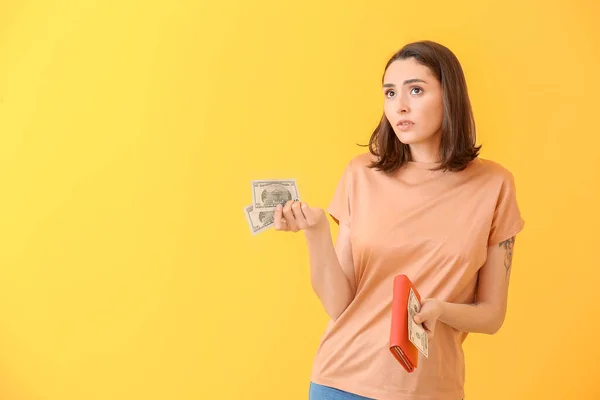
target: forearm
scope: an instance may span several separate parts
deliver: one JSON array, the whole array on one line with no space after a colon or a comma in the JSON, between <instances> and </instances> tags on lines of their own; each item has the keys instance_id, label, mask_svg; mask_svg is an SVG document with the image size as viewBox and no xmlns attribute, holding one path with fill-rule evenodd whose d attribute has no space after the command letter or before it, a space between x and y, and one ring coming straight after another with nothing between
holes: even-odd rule
<instances>
[{"instance_id":1,"label":"forearm","mask_svg":"<svg viewBox=\"0 0 600 400\"><path fill-rule=\"evenodd\" d=\"M487 303L480 303L464 304L445 302L441 301L441 314L438 320L460 331L477 333L494 334L499 330L504 320L504 312L499 308Z\"/></svg>"},{"instance_id":2,"label":"forearm","mask_svg":"<svg viewBox=\"0 0 600 400\"><path fill-rule=\"evenodd\" d=\"M340 265L329 229L324 229L319 231L305 233L307 243L310 265L310 276L313 289L320 300L325 310L332 320L336 320L351 302L353 297L351 286Z\"/></svg>"}]
</instances>

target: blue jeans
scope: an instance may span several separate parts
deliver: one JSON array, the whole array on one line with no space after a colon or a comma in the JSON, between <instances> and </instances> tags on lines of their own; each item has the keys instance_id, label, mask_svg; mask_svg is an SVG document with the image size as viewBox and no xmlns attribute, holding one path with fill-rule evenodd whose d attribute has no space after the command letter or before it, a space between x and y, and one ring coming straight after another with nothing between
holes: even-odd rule
<instances>
[{"instance_id":1,"label":"blue jeans","mask_svg":"<svg viewBox=\"0 0 600 400\"><path fill-rule=\"evenodd\" d=\"M334 388L317 384L310 381L309 400L375 400L370 398L369 398L358 395Z\"/></svg>"},{"instance_id":2,"label":"blue jeans","mask_svg":"<svg viewBox=\"0 0 600 400\"><path fill-rule=\"evenodd\" d=\"M309 400L376 400L369 398L365 397L334 388L317 384L310 381Z\"/></svg>"}]
</instances>

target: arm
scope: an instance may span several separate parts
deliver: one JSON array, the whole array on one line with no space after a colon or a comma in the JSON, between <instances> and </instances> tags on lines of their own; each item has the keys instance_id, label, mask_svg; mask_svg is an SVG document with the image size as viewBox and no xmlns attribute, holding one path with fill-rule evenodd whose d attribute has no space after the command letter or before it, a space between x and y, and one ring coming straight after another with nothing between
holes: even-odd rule
<instances>
[{"instance_id":1,"label":"arm","mask_svg":"<svg viewBox=\"0 0 600 400\"><path fill-rule=\"evenodd\" d=\"M487 261L479 272L479 279L476 303L470 304L459 304L442 302L439 320L461 331L494 334L499 330L504 321L507 307L508 287L511 269L515 236L488 249Z\"/></svg>"},{"instance_id":2,"label":"arm","mask_svg":"<svg viewBox=\"0 0 600 400\"><path fill-rule=\"evenodd\" d=\"M488 249L487 260L480 270L476 301L471 304L462 304L446 302L434 299L424 299L421 310L415 317L415 322L419 323L423 322L428 330L433 334L432 327L434 330L436 319L460 331L490 334L496 333L502 325L506 315L509 280L511 269L515 236Z\"/></svg>"},{"instance_id":3,"label":"arm","mask_svg":"<svg viewBox=\"0 0 600 400\"><path fill-rule=\"evenodd\" d=\"M310 268L310 279L314 291L320 300L326 312L332 320L336 320L353 300L355 287L354 270L350 237L350 230L346 225L341 224L335 248L326 215L323 209L309 207L307 203L289 200L284 206L278 205L274 213L274 230L293 232L304 231L308 249Z\"/></svg>"},{"instance_id":4,"label":"arm","mask_svg":"<svg viewBox=\"0 0 600 400\"><path fill-rule=\"evenodd\" d=\"M323 305L325 310L332 320L336 320L353 300L355 291L354 267L353 262L349 228L344 225L340 225L336 243L334 247L329 226L325 229L312 231L305 231L310 263L310 276L313 289Z\"/></svg>"}]
</instances>

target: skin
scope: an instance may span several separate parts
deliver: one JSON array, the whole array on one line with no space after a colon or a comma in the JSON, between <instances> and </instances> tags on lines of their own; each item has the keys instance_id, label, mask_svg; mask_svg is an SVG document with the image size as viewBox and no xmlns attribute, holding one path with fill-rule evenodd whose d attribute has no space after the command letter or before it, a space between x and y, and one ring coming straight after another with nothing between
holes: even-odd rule
<instances>
[{"instance_id":1,"label":"skin","mask_svg":"<svg viewBox=\"0 0 600 400\"><path fill-rule=\"evenodd\" d=\"M411 59L393 61L384 75L383 92L385 114L399 140L409 145L413 162L438 162L442 130L443 102L441 85L428 68ZM471 304L450 303L433 298L422 299L420 312L414 316L415 323L422 323L431 338L438 322L445 323L460 331L493 334L499 330L504 321L507 307L508 287L514 251L515 236L500 243L488 247L486 262L479 271L477 301ZM331 259L329 222L323 209L310 207L306 202L290 201L283 206L278 206L275 211L275 230L294 232L304 230L312 259ZM335 249L338 261L329 276L316 281L338 294L327 302L330 315L334 320L351 300L354 287L352 250L349 227L340 224ZM413 122L407 129L401 129L396 123L405 117Z\"/></svg>"}]
</instances>

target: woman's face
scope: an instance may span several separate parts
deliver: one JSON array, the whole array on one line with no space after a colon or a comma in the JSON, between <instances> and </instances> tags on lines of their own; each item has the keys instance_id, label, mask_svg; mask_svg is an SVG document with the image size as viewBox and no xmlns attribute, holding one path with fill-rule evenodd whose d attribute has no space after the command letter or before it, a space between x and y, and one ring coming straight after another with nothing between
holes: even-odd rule
<instances>
[{"instance_id":1,"label":"woman's face","mask_svg":"<svg viewBox=\"0 0 600 400\"><path fill-rule=\"evenodd\" d=\"M394 61L385 72L383 85L384 101L384 112L396 135L401 142L410 145L416 145L420 147L425 144L432 149L438 149L441 141L441 128L443 116L443 106L442 91L440 83L426 66L420 64L413 58Z\"/></svg>"}]
</instances>

